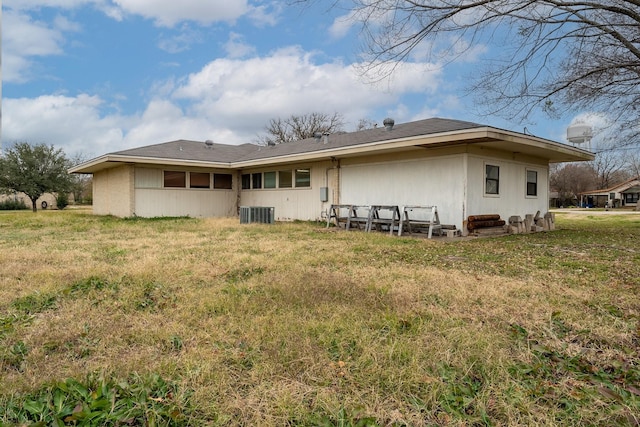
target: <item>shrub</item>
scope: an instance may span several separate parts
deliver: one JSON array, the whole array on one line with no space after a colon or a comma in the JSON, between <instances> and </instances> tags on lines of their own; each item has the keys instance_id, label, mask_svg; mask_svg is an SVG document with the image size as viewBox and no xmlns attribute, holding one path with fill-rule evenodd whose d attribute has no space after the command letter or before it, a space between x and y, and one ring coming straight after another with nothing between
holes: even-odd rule
<instances>
[{"instance_id":1,"label":"shrub","mask_svg":"<svg viewBox=\"0 0 640 427\"><path fill-rule=\"evenodd\" d=\"M66 193L62 192L56 195L56 204L58 209L61 210L65 208L69 203L68 196Z\"/></svg>"},{"instance_id":2,"label":"shrub","mask_svg":"<svg viewBox=\"0 0 640 427\"><path fill-rule=\"evenodd\" d=\"M28 208L22 199L16 200L15 200L8 199L1 202L0 203L0 210L24 210L28 209Z\"/></svg>"}]
</instances>

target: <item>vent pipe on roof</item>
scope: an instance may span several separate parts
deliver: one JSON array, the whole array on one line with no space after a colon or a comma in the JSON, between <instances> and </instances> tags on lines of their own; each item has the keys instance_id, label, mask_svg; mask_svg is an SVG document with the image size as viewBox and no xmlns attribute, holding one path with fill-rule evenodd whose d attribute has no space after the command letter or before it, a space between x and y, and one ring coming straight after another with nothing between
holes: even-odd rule
<instances>
[{"instance_id":1,"label":"vent pipe on roof","mask_svg":"<svg viewBox=\"0 0 640 427\"><path fill-rule=\"evenodd\" d=\"M213 148L213 144L214 144L212 140L209 139L204 142L206 148L211 149Z\"/></svg>"},{"instance_id":2,"label":"vent pipe on roof","mask_svg":"<svg viewBox=\"0 0 640 427\"><path fill-rule=\"evenodd\" d=\"M391 118L385 118L383 122L383 126L384 125L386 130L390 132L393 128L395 121Z\"/></svg>"},{"instance_id":3,"label":"vent pipe on roof","mask_svg":"<svg viewBox=\"0 0 640 427\"><path fill-rule=\"evenodd\" d=\"M318 142L322 139L323 134L320 132L316 132L314 133L314 137L317 143Z\"/></svg>"},{"instance_id":4,"label":"vent pipe on roof","mask_svg":"<svg viewBox=\"0 0 640 427\"><path fill-rule=\"evenodd\" d=\"M326 144L328 143L329 137L330 134L328 132L324 132L326 133L323 133L323 143Z\"/></svg>"}]
</instances>

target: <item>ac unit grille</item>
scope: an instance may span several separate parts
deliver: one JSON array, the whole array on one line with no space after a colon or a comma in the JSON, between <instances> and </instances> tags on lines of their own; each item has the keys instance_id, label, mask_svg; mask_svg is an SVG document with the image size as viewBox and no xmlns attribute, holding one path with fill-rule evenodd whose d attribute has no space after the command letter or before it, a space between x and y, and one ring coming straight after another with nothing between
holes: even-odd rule
<instances>
[{"instance_id":1,"label":"ac unit grille","mask_svg":"<svg viewBox=\"0 0 640 427\"><path fill-rule=\"evenodd\" d=\"M243 224L256 223L260 223L273 224L275 220L274 212L276 208L272 207L257 207L249 206L251 207L241 206L240 209L240 223Z\"/></svg>"}]
</instances>

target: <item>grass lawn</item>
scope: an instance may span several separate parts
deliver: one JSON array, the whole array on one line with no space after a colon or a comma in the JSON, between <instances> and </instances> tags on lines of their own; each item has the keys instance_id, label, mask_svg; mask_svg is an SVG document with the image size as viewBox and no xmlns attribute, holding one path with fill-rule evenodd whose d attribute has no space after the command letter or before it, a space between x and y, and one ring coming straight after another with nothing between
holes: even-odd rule
<instances>
[{"instance_id":1,"label":"grass lawn","mask_svg":"<svg viewBox=\"0 0 640 427\"><path fill-rule=\"evenodd\" d=\"M557 232L447 242L333 230L314 223L280 223L273 225L240 225L238 219L121 219L88 215L81 211L0 212L0 424L80 425L334 425L338 426L509 425L639 425L640 416L640 215L557 215Z\"/></svg>"}]
</instances>

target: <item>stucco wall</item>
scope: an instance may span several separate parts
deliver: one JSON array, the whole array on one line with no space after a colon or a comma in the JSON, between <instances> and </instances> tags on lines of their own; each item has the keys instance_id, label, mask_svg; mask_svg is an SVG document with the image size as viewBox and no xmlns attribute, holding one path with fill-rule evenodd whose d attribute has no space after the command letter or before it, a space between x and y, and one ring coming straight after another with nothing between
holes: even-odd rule
<instances>
[{"instance_id":1,"label":"stucco wall","mask_svg":"<svg viewBox=\"0 0 640 427\"><path fill-rule=\"evenodd\" d=\"M396 205L400 206L413 205L437 206L441 223L461 226L463 218L464 184L464 154L450 154L435 158L422 153L422 157L386 162L351 164L343 161L340 180L341 204L372 205Z\"/></svg>"},{"instance_id":2,"label":"stucco wall","mask_svg":"<svg viewBox=\"0 0 640 427\"><path fill-rule=\"evenodd\" d=\"M133 166L127 165L96 172L93 176L93 213L101 215L112 215L122 217L132 216L133 212L133 184L134 170Z\"/></svg>"},{"instance_id":3,"label":"stucco wall","mask_svg":"<svg viewBox=\"0 0 640 427\"><path fill-rule=\"evenodd\" d=\"M468 165L467 215L492 214L498 214L506 221L513 214L524 218L524 214L535 214L538 210L543 214L548 211L549 192L548 187L548 166L541 161L537 162L533 159L528 160L516 160L510 159L506 156L493 153L489 156L482 156L469 153ZM499 190L499 195L491 195L485 194L485 167L486 163L500 167ZM526 187L526 170L533 170L538 172L537 196L527 196Z\"/></svg>"}]
</instances>

